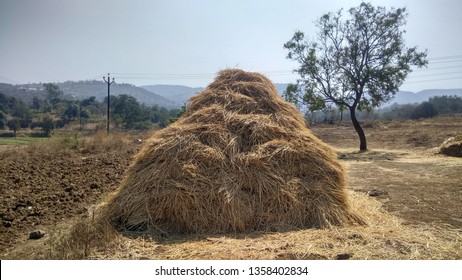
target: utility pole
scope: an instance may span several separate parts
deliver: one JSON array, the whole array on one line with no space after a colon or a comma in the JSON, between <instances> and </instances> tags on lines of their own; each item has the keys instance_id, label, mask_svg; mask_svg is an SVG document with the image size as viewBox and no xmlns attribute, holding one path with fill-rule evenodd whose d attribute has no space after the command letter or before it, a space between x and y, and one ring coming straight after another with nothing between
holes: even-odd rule
<instances>
[{"instance_id":1,"label":"utility pole","mask_svg":"<svg viewBox=\"0 0 462 280\"><path fill-rule=\"evenodd\" d=\"M111 82L110 79L110 73L108 73L108 77L106 81L106 77L103 76L103 80L107 83L108 89L107 109L107 134L109 134L110 115L110 86L114 81L114 77Z\"/></svg>"}]
</instances>

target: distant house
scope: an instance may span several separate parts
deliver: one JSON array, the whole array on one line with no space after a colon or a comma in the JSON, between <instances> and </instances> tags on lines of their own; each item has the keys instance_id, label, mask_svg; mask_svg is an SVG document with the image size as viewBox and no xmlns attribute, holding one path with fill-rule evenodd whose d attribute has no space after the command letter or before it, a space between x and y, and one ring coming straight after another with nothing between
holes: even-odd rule
<instances>
[{"instance_id":1,"label":"distant house","mask_svg":"<svg viewBox=\"0 0 462 280\"><path fill-rule=\"evenodd\" d=\"M21 86L20 88L19 86L19 90L30 91L38 91L42 89L38 87L29 87Z\"/></svg>"}]
</instances>

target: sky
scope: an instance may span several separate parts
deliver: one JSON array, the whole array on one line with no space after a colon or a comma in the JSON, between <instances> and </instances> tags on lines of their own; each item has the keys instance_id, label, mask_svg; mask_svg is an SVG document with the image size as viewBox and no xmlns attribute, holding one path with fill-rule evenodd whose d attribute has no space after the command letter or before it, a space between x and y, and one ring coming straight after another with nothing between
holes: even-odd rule
<instances>
[{"instance_id":1,"label":"sky","mask_svg":"<svg viewBox=\"0 0 462 280\"><path fill-rule=\"evenodd\" d=\"M207 86L221 69L236 68L263 73L276 83L295 82L298 77L291 71L297 67L296 62L287 59L287 50L282 47L297 30L303 31L307 37L314 37L317 31L314 21L326 13L358 6L362 0L193 0L25 0L0 0L0 82L21 83L77 81L82 80L100 80L110 72L116 83L128 83L138 85L173 84L197 87ZM371 4L388 7L406 7L409 14L406 27L405 42L408 47L417 46L419 51L428 50L429 68L415 70L399 90L419 91L426 89L462 88L462 0L370 0Z\"/></svg>"}]
</instances>

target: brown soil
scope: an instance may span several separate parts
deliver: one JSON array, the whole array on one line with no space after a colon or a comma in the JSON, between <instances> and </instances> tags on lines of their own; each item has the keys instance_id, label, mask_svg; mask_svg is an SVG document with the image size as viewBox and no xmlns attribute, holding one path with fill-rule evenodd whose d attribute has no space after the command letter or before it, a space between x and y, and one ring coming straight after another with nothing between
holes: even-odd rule
<instances>
[{"instance_id":1,"label":"brown soil","mask_svg":"<svg viewBox=\"0 0 462 280\"><path fill-rule=\"evenodd\" d=\"M147 135L119 135L108 138L97 136L74 147L63 146L61 142L53 143L53 138L41 144L13 147L0 146L0 201L0 259L17 258L21 259L36 258L35 253L45 242L51 233L55 234L63 224L71 224L75 217L88 213L103 196L118 186L133 156L141 147L137 138L146 139ZM382 203L384 209L401 218L411 225L427 224L438 225L449 225L453 228L462 229L462 159L443 156L437 153L436 147L449 137L462 134L462 118L440 118L423 121L409 121L384 123L372 122L364 124L368 139L369 152L357 153L358 139L351 125L319 125L311 128L314 134L337 149L341 160L347 166L349 188L356 192L367 193ZM156 245L158 258L211 258L210 254L184 255L172 255L184 241L174 241L175 246L168 247L168 242ZM280 247L279 243L296 237L298 233L291 235L285 233L268 235L262 240ZM221 237L211 237L204 239L198 238L202 240L194 245L215 244L226 244L230 241ZM37 229L47 233L41 240L28 240L30 232ZM232 258L264 258L267 249L259 247L262 255L228 255ZM138 258L138 254L129 248L130 253L119 256L123 258ZM382 245L397 248L396 241ZM212 258L227 258L217 252ZM286 251L278 249L276 257ZM442 255L436 258L446 258Z\"/></svg>"},{"instance_id":2,"label":"brown soil","mask_svg":"<svg viewBox=\"0 0 462 280\"><path fill-rule=\"evenodd\" d=\"M48 233L52 232L57 224L71 220L75 217L88 212L91 207L106 193L114 190L118 185L133 155L142 146L134 144L137 140L122 142L114 141L106 143L98 142L107 140L99 136L87 143L67 143L71 141L85 142L84 139L74 140L70 137L54 141L50 138L49 143L35 144L28 147L20 146L0 146L0 190L0 217L1 221L0 230L0 257L14 247L27 241L30 232L37 229Z\"/></svg>"}]
</instances>

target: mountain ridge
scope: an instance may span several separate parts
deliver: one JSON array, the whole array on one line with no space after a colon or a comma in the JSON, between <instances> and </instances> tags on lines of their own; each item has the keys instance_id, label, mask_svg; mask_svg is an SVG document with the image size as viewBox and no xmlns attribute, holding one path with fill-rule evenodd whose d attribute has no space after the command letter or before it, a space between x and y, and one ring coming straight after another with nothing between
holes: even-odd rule
<instances>
[{"instance_id":1,"label":"mountain ridge","mask_svg":"<svg viewBox=\"0 0 462 280\"><path fill-rule=\"evenodd\" d=\"M417 92L405 91L400 91L396 93L394 98L388 102L383 105L386 106L396 103L401 105L404 104L421 103L428 100L431 97L447 95L448 96L452 95L462 97L462 89L428 89Z\"/></svg>"},{"instance_id":2,"label":"mountain ridge","mask_svg":"<svg viewBox=\"0 0 462 280\"><path fill-rule=\"evenodd\" d=\"M156 93L163 97L173 101L179 106L185 105L192 96L204 90L206 87L190 87L181 85L154 84L156 85L145 85L140 87L145 89ZM280 83L274 83L275 87L281 95L286 88L288 84Z\"/></svg>"},{"instance_id":3,"label":"mountain ridge","mask_svg":"<svg viewBox=\"0 0 462 280\"><path fill-rule=\"evenodd\" d=\"M72 81L68 81L59 83L55 83L64 93L64 99L75 99L80 100L94 96L101 101L107 96L107 84L102 81L90 80L92 81L80 81L76 82ZM134 85L122 83L113 83L110 87L110 92L111 96L116 96L124 94L134 96L138 102L143 103L150 106L155 105L168 108L177 108L174 102L155 93ZM45 93L42 83L20 84L15 85L4 83L0 83L0 92L10 96L14 96L28 103L32 102L33 97L37 96L44 99Z\"/></svg>"},{"instance_id":4,"label":"mountain ridge","mask_svg":"<svg viewBox=\"0 0 462 280\"><path fill-rule=\"evenodd\" d=\"M391 105L397 103L401 105L404 104L420 103L425 101L434 96L453 95L462 97L462 88L460 89L428 89L417 92L405 91L398 91L395 95L393 99L383 105L382 107ZM141 87L154 92L173 101L179 105L184 105L192 95L201 91L206 87L191 87L180 85L167 85L163 84L161 85L146 85ZM288 84L284 83L273 83L281 96Z\"/></svg>"},{"instance_id":5,"label":"mountain ridge","mask_svg":"<svg viewBox=\"0 0 462 280\"><path fill-rule=\"evenodd\" d=\"M134 96L139 102L150 106L155 105L162 106L168 108L180 108L185 105L192 96L204 90L206 87L192 87L181 85L176 85L160 84L139 86L123 83L115 83L111 85L111 95L117 95L126 94ZM99 100L103 100L107 95L107 85L104 81L90 80L88 81L69 81L56 83L64 93L66 98L84 99L94 95ZM396 103L401 105L405 104L420 103L425 101L434 96L452 95L462 97L462 88L458 89L428 89L417 92L405 91L400 91L396 93L394 98L380 107L386 107ZM0 83L0 92L12 96L18 97L26 102L31 103L34 96L44 97L43 83L18 84L16 85L5 83ZM288 84L282 83L273 83L280 94L285 90Z\"/></svg>"}]
</instances>

